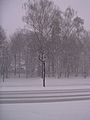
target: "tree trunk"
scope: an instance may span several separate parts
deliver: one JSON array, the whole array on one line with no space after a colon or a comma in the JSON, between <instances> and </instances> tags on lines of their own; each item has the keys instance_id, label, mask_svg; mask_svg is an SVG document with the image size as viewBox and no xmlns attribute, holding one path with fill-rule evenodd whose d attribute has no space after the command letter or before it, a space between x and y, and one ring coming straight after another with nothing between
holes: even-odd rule
<instances>
[{"instance_id":1,"label":"tree trunk","mask_svg":"<svg viewBox=\"0 0 90 120\"><path fill-rule=\"evenodd\" d=\"M50 77L50 60L48 60L48 64L47 68L48 66L47 71L48 77Z\"/></svg>"},{"instance_id":2,"label":"tree trunk","mask_svg":"<svg viewBox=\"0 0 90 120\"><path fill-rule=\"evenodd\" d=\"M52 60L52 77L54 77L55 73L54 64L54 60Z\"/></svg>"},{"instance_id":3,"label":"tree trunk","mask_svg":"<svg viewBox=\"0 0 90 120\"><path fill-rule=\"evenodd\" d=\"M19 79L21 76L21 53L19 51Z\"/></svg>"},{"instance_id":4,"label":"tree trunk","mask_svg":"<svg viewBox=\"0 0 90 120\"><path fill-rule=\"evenodd\" d=\"M43 62L43 87L45 87L45 62Z\"/></svg>"},{"instance_id":5,"label":"tree trunk","mask_svg":"<svg viewBox=\"0 0 90 120\"><path fill-rule=\"evenodd\" d=\"M28 64L29 66L28 61L28 49L27 47L25 58L26 56L25 61L26 73L26 78L28 78Z\"/></svg>"},{"instance_id":6,"label":"tree trunk","mask_svg":"<svg viewBox=\"0 0 90 120\"><path fill-rule=\"evenodd\" d=\"M14 74L16 77L16 53L14 56L15 63Z\"/></svg>"}]
</instances>

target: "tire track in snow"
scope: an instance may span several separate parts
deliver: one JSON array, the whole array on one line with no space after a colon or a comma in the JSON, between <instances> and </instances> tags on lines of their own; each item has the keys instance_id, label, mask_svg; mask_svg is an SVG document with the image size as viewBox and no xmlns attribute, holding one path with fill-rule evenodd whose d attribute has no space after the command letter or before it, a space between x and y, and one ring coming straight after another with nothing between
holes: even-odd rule
<instances>
[{"instance_id":1,"label":"tire track in snow","mask_svg":"<svg viewBox=\"0 0 90 120\"><path fill-rule=\"evenodd\" d=\"M40 103L45 102L60 102L69 101L84 100L90 100L90 89L66 89L62 90L34 90L18 91L0 91L0 104L4 104L17 103L38 103L42 102Z\"/></svg>"}]
</instances>

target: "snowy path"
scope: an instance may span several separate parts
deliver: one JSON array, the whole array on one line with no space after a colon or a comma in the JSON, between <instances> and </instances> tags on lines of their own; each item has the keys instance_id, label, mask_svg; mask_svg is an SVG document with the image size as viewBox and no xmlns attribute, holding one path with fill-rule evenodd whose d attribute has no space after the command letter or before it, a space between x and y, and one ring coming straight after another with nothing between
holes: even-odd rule
<instances>
[{"instance_id":1,"label":"snowy path","mask_svg":"<svg viewBox=\"0 0 90 120\"><path fill-rule=\"evenodd\" d=\"M7 79L7 81L3 82L5 83L1 82L0 87L0 104L9 103L32 103L49 102L55 102L68 101L85 100L90 100L90 78L85 79L77 78L72 78L66 79L64 78L60 79L50 78L52 79L47 78L46 81L46 86L44 89L42 86L42 80L40 79Z\"/></svg>"}]
</instances>

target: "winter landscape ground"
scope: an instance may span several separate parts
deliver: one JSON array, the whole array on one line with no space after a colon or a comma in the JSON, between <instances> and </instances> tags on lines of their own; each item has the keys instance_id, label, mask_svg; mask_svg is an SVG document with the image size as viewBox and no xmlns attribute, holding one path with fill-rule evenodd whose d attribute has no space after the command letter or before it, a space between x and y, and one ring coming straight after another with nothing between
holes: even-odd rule
<instances>
[{"instance_id":1,"label":"winter landscape ground","mask_svg":"<svg viewBox=\"0 0 90 120\"><path fill-rule=\"evenodd\" d=\"M83 78L84 77L80 78L76 77L78 78L63 78L59 79L55 78L46 78L46 86L44 89L42 86L42 79L38 78L33 78L23 79L25 78L17 79L14 78L6 79L4 83L0 79L0 120L90 120L90 113L89 115L90 107L90 79L89 77L85 79Z\"/></svg>"}]
</instances>

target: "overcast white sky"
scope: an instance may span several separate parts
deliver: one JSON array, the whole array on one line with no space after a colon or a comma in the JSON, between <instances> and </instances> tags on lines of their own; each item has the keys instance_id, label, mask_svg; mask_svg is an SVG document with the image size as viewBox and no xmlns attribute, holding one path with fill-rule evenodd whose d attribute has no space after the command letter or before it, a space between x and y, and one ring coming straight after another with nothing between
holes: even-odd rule
<instances>
[{"instance_id":1,"label":"overcast white sky","mask_svg":"<svg viewBox=\"0 0 90 120\"><path fill-rule=\"evenodd\" d=\"M22 8L22 3L23 3L27 0L0 0L0 23L5 30L8 35L9 35L14 32L17 28L25 26L24 25L23 21L22 23L22 18L24 11ZM85 28L88 30L90 30L90 0L53 0L55 4L59 6L61 10L64 10L69 6L73 8L74 8L75 11L77 11L78 15L79 16L85 20Z\"/></svg>"}]
</instances>

